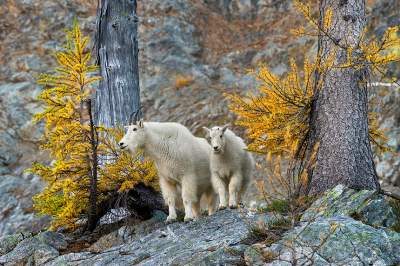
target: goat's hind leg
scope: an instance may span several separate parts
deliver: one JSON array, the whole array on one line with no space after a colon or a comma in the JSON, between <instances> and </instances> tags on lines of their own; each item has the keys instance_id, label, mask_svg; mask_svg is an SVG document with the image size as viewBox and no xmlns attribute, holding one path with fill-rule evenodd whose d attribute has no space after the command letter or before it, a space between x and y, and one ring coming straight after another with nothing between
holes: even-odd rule
<instances>
[{"instance_id":1,"label":"goat's hind leg","mask_svg":"<svg viewBox=\"0 0 400 266\"><path fill-rule=\"evenodd\" d=\"M211 190L205 194L207 202L208 210L208 214L209 216L215 213L216 209L216 202L217 196L213 190Z\"/></svg>"}]
</instances>

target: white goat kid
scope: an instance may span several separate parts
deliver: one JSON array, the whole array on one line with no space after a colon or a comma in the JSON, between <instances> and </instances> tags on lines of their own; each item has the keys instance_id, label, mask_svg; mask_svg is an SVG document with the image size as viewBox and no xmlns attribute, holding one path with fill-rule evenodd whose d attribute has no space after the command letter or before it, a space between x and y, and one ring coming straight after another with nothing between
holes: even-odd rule
<instances>
[{"instance_id":1,"label":"white goat kid","mask_svg":"<svg viewBox=\"0 0 400 266\"><path fill-rule=\"evenodd\" d=\"M176 208L183 202L185 214L184 220L188 221L200 216L200 200L203 194L206 196L208 205L208 212L210 216L214 212L215 194L212 188L209 165L209 154L211 150L210 146L204 139L193 136L189 130L181 124L175 123L147 122L139 121L134 125L128 126L127 132L121 140L119 144L122 149L128 148L131 152L137 152L138 149L142 149L145 155L152 159L155 163L158 173L161 190L164 199L169 209L169 215L166 222L174 222L177 218Z\"/></svg>"},{"instance_id":2,"label":"white goat kid","mask_svg":"<svg viewBox=\"0 0 400 266\"><path fill-rule=\"evenodd\" d=\"M250 180L254 166L254 161L252 155L247 151L247 147L243 140L234 134L231 130L227 129L227 126L221 127L216 126L211 129L203 127L207 132L207 139L211 142L212 151L210 157L210 162L211 178L214 189L219 195L219 209L223 209L227 207L228 199L229 196L229 208L236 208L240 202L242 194L244 193Z\"/></svg>"}]
</instances>

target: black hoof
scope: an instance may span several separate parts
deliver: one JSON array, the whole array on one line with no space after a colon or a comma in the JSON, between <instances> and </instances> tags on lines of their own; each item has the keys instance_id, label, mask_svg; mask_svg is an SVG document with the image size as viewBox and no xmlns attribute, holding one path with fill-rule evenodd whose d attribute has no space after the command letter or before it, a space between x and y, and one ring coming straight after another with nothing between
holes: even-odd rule
<instances>
[{"instance_id":1,"label":"black hoof","mask_svg":"<svg viewBox=\"0 0 400 266\"><path fill-rule=\"evenodd\" d=\"M226 209L226 206L219 206L218 209L218 211Z\"/></svg>"}]
</instances>

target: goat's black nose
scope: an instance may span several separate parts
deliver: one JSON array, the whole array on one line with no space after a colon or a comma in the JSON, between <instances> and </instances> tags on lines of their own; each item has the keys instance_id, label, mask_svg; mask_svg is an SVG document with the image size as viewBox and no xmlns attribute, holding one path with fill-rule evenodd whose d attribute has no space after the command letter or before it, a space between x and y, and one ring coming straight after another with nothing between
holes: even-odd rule
<instances>
[{"instance_id":1,"label":"goat's black nose","mask_svg":"<svg viewBox=\"0 0 400 266\"><path fill-rule=\"evenodd\" d=\"M124 144L125 143L121 142L120 141L119 146L124 146Z\"/></svg>"},{"instance_id":2,"label":"goat's black nose","mask_svg":"<svg viewBox=\"0 0 400 266\"><path fill-rule=\"evenodd\" d=\"M214 146L213 148L214 150L218 150L218 146Z\"/></svg>"}]
</instances>

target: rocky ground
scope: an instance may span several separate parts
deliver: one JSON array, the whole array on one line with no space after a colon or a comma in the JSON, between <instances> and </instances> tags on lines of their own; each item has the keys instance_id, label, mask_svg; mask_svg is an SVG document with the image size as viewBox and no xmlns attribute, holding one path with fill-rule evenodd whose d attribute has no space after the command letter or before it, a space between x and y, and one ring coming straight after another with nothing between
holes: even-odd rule
<instances>
[{"instance_id":1,"label":"rocky ground","mask_svg":"<svg viewBox=\"0 0 400 266\"><path fill-rule=\"evenodd\" d=\"M270 265L294 265L290 262L296 261L300 265L397 265L400 261L400 236L399 232L400 218L398 210L391 205L390 201L372 191L355 191L339 185L314 202L302 215L299 224L294 228L285 233L282 239L272 245L258 244L252 246L261 254L269 254Z\"/></svg>"},{"instance_id":2,"label":"rocky ground","mask_svg":"<svg viewBox=\"0 0 400 266\"><path fill-rule=\"evenodd\" d=\"M302 215L301 219L286 231L281 239L273 243L262 240L274 233L273 227L277 228L284 221L290 224L290 217L274 212L262 212L247 209L235 210L224 210L208 217L203 217L196 221L184 223L165 224L166 214L157 212L152 219L138 224L123 226L101 237L89 247L82 247L80 251L71 251L71 239L63 234L52 232L43 232L34 236L18 234L0 238L0 265L149 265L292 265L293 261L301 265L396 265L400 263L400 233L393 230L400 227L400 209L396 210L389 201L382 196L370 191L356 191L338 186L314 202Z\"/></svg>"},{"instance_id":3,"label":"rocky ground","mask_svg":"<svg viewBox=\"0 0 400 266\"><path fill-rule=\"evenodd\" d=\"M261 62L267 63L275 73L280 74L286 72L288 59L293 56L300 64L304 53L312 54L315 49L315 41L307 39L297 39L289 34L289 29L304 21L295 10L291 0L204 0L198 1L176 0L138 0L140 23L139 29L140 61L140 83L145 116L147 120L181 122L199 135L201 126L212 124L234 123L234 117L228 111L223 92L244 92L254 90L256 82L246 71ZM23 172L32 161L48 161L47 155L38 150L41 126L31 124L31 116L41 108L35 99L41 88L35 84L35 75L54 66L52 56L54 49L59 49L64 36L64 29L71 26L73 18L77 17L84 31L93 35L97 1L67 0L0 0L0 133L0 236L24 232L38 232L48 224L48 218L34 216L31 197L44 187L39 178ZM395 153L386 154L381 158L376 158L378 172L385 184L400 185L400 124L399 99L400 87L375 87L370 90L381 103L378 109L382 116L381 121L382 127L388 129L389 142ZM368 0L368 13L370 29L380 36L386 27L400 24L398 13L400 2L396 0ZM393 65L391 76L400 75ZM254 199L254 189L247 199ZM260 172L256 177L260 179L264 173ZM59 253L63 253L62 249L54 248ZM229 213L229 219L236 217Z\"/></svg>"}]
</instances>

